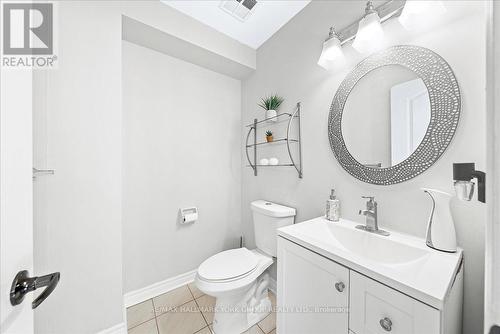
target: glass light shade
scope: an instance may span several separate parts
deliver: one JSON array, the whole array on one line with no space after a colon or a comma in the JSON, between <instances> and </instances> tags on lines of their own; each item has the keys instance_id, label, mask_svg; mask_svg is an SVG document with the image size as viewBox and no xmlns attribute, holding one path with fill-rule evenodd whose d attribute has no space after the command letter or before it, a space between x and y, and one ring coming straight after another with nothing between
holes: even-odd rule
<instances>
[{"instance_id":1,"label":"glass light shade","mask_svg":"<svg viewBox=\"0 0 500 334\"><path fill-rule=\"evenodd\" d=\"M343 65L345 62L345 57L342 49L340 40L335 36L334 36L324 42L322 52L320 57L318 61L318 65L319 65L326 69L331 69L335 65Z\"/></svg>"},{"instance_id":2,"label":"glass light shade","mask_svg":"<svg viewBox=\"0 0 500 334\"><path fill-rule=\"evenodd\" d=\"M446 9L441 1L437 0L407 0L403 9L402 13L399 18L399 22L408 30L416 30L428 28L430 24L436 22L439 16L443 15L446 11Z\"/></svg>"},{"instance_id":3,"label":"glass light shade","mask_svg":"<svg viewBox=\"0 0 500 334\"><path fill-rule=\"evenodd\" d=\"M362 53L370 53L382 49L385 45L385 41L384 32L378 14L374 12L367 15L360 21L357 33L355 39L353 43L353 48Z\"/></svg>"},{"instance_id":4,"label":"glass light shade","mask_svg":"<svg viewBox=\"0 0 500 334\"><path fill-rule=\"evenodd\" d=\"M474 193L475 183L470 181L455 181L454 183L454 187L456 192L457 198L463 201L471 201L472 198Z\"/></svg>"}]
</instances>

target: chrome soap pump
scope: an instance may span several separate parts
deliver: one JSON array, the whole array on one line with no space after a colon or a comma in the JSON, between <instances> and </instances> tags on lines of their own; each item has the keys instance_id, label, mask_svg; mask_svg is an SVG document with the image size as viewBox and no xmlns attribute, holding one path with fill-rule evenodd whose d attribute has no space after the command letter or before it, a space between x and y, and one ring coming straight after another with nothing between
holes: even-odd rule
<instances>
[{"instance_id":1,"label":"chrome soap pump","mask_svg":"<svg viewBox=\"0 0 500 334\"><path fill-rule=\"evenodd\" d=\"M339 199L336 198L334 189L332 189L331 192L330 198L327 200L326 205L326 219L334 222L338 222L340 218L340 203Z\"/></svg>"}]
</instances>

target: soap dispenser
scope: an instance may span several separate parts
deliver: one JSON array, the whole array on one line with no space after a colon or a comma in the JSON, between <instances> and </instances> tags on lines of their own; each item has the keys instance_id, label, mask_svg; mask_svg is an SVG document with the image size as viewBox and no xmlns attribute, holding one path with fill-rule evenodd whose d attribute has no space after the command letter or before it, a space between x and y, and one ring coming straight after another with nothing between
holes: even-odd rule
<instances>
[{"instance_id":1,"label":"soap dispenser","mask_svg":"<svg viewBox=\"0 0 500 334\"><path fill-rule=\"evenodd\" d=\"M326 219L331 221L338 222L340 218L340 203L339 199L336 198L334 189L331 190L330 198L327 200L326 205Z\"/></svg>"},{"instance_id":2,"label":"soap dispenser","mask_svg":"<svg viewBox=\"0 0 500 334\"><path fill-rule=\"evenodd\" d=\"M457 252L456 233L450 209L450 201L453 195L439 190L426 188L422 188L423 191L429 195L432 201L432 206L427 226L426 241L426 245L434 249L446 252Z\"/></svg>"}]
</instances>

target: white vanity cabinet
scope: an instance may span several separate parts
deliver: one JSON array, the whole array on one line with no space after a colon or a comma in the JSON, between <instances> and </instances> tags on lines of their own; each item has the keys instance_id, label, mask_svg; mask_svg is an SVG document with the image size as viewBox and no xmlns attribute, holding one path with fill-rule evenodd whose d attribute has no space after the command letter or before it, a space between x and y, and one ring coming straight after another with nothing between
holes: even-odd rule
<instances>
[{"instance_id":1,"label":"white vanity cabinet","mask_svg":"<svg viewBox=\"0 0 500 334\"><path fill-rule=\"evenodd\" d=\"M281 308L277 313L277 318L279 333L294 334L347 333L349 319L347 310L349 303L349 270L340 265L279 237L278 248L278 286L277 293L278 303Z\"/></svg>"},{"instance_id":2,"label":"white vanity cabinet","mask_svg":"<svg viewBox=\"0 0 500 334\"><path fill-rule=\"evenodd\" d=\"M381 333L388 332L396 334L411 334L440 333L440 311L362 275L351 270L350 275L350 310L349 314L351 331L357 334L362 334Z\"/></svg>"},{"instance_id":3,"label":"white vanity cabinet","mask_svg":"<svg viewBox=\"0 0 500 334\"><path fill-rule=\"evenodd\" d=\"M319 254L318 248L309 249L310 239L302 246L298 240L291 241L281 235L278 239L277 314L277 334L284 334L381 334L385 333L404 334L461 334L461 316L463 280L463 271L459 265L456 276L450 279L450 288L442 302L442 307L434 307L406 293L394 288L386 282L382 283L358 272L358 266L355 271L348 265Z\"/></svg>"}]
</instances>

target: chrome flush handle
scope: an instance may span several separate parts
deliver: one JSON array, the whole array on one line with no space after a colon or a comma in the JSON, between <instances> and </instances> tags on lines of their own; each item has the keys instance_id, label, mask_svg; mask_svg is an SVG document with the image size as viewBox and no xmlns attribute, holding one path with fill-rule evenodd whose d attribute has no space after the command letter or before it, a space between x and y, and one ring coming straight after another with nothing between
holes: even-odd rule
<instances>
[{"instance_id":1,"label":"chrome flush handle","mask_svg":"<svg viewBox=\"0 0 500 334\"><path fill-rule=\"evenodd\" d=\"M380 323L381 327L386 331L388 331L388 332L392 330L392 322L388 317L384 317L386 318L381 319L379 323Z\"/></svg>"},{"instance_id":2,"label":"chrome flush handle","mask_svg":"<svg viewBox=\"0 0 500 334\"><path fill-rule=\"evenodd\" d=\"M342 282L337 282L339 283L335 283L335 287L337 291L342 292L343 292L345 288L345 284Z\"/></svg>"}]
</instances>

